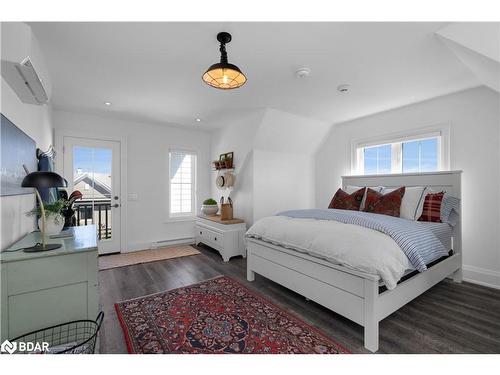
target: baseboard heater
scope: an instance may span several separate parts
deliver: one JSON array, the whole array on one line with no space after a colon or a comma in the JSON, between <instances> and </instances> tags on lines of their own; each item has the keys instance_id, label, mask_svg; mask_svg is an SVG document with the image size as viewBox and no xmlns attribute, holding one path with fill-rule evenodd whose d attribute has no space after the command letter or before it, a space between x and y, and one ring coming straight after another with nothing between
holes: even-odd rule
<instances>
[{"instance_id":1,"label":"baseboard heater","mask_svg":"<svg viewBox=\"0 0 500 375\"><path fill-rule=\"evenodd\" d=\"M184 238L169 239L158 241L153 242L152 241L150 249L156 249L164 247L172 246L177 245L183 245L194 244L195 242L195 238L193 237L186 237Z\"/></svg>"}]
</instances>

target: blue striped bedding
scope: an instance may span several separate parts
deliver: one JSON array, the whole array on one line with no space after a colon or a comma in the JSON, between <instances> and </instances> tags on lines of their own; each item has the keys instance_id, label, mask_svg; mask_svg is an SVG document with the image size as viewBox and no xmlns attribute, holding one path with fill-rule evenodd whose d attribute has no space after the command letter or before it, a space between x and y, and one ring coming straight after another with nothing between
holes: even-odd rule
<instances>
[{"instance_id":1,"label":"blue striped bedding","mask_svg":"<svg viewBox=\"0 0 500 375\"><path fill-rule=\"evenodd\" d=\"M443 244L430 229L420 222L398 218L390 216L357 211L330 209L308 209L306 210L291 210L278 213L277 216L285 216L293 218L302 218L322 220L332 220L347 224L352 224L364 227L384 233L393 239L402 250L408 258L413 267L420 272L427 270L427 264L443 256L448 255L448 251Z\"/></svg>"},{"instance_id":2,"label":"blue striped bedding","mask_svg":"<svg viewBox=\"0 0 500 375\"><path fill-rule=\"evenodd\" d=\"M458 222L459 218L458 216L460 211L460 199L447 194L445 194L442 203L440 216L443 223L446 223L454 227Z\"/></svg>"}]
</instances>

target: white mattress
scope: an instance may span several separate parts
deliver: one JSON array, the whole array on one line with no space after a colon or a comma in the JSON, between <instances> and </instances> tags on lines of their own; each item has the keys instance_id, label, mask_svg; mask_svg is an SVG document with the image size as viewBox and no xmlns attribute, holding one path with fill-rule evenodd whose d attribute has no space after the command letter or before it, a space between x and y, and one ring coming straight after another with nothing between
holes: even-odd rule
<instances>
[{"instance_id":1,"label":"white mattress","mask_svg":"<svg viewBox=\"0 0 500 375\"><path fill-rule=\"evenodd\" d=\"M331 262L364 272L379 275L389 290L396 287L397 283L407 270L412 268L408 258L394 240L380 232L353 224L346 224L330 220L301 219L282 216L270 216L257 221L247 232L246 236L258 239L327 260Z\"/></svg>"},{"instance_id":2,"label":"white mattress","mask_svg":"<svg viewBox=\"0 0 500 375\"><path fill-rule=\"evenodd\" d=\"M247 232L247 237L251 237L327 260L350 268L380 276L380 285L384 285L389 289L395 288L399 280L407 274L415 270L411 265L407 257L393 239L383 233L367 228L351 224L346 224L335 221L295 218L284 216L270 216L257 221ZM451 241L452 227L445 223L440 223L420 222L433 232L446 249L451 249Z\"/></svg>"}]
</instances>

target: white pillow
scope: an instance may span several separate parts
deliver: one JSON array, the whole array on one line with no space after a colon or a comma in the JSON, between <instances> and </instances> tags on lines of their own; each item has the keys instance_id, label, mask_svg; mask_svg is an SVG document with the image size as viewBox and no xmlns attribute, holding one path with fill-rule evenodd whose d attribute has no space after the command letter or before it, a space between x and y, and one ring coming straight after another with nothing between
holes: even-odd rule
<instances>
[{"instance_id":1,"label":"white pillow","mask_svg":"<svg viewBox=\"0 0 500 375\"><path fill-rule=\"evenodd\" d=\"M349 194L351 194L365 187L355 186L349 185L348 187L347 185L345 191ZM365 190L363 198L360 205L360 210L361 212L364 208L367 195L367 190ZM380 191L384 188L381 186L376 186L372 187L367 187L378 192L382 192Z\"/></svg>"},{"instance_id":2,"label":"white pillow","mask_svg":"<svg viewBox=\"0 0 500 375\"><path fill-rule=\"evenodd\" d=\"M426 189L426 187L405 187L405 193L402 199L400 211L400 217L411 220L418 220L422 214L424 201L424 192ZM395 190L397 188L387 188L383 187L381 193L385 195Z\"/></svg>"}]
</instances>

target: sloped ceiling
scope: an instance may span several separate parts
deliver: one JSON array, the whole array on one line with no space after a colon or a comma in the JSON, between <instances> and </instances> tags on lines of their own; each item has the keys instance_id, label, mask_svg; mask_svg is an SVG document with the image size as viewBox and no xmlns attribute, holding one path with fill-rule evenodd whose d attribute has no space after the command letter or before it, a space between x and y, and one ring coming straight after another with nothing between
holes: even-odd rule
<instances>
[{"instance_id":1,"label":"sloped ceiling","mask_svg":"<svg viewBox=\"0 0 500 375\"><path fill-rule=\"evenodd\" d=\"M255 137L254 144L255 149L287 153L307 154L311 155L315 153L332 125L330 123L315 120L273 109L267 109L265 112Z\"/></svg>"},{"instance_id":2,"label":"sloped ceiling","mask_svg":"<svg viewBox=\"0 0 500 375\"><path fill-rule=\"evenodd\" d=\"M445 27L437 31L436 34L443 42L456 56L478 79L483 84L499 92L500 92L500 23L456 23Z\"/></svg>"},{"instance_id":3,"label":"sloped ceiling","mask_svg":"<svg viewBox=\"0 0 500 375\"><path fill-rule=\"evenodd\" d=\"M91 113L130 120L190 126L209 129L221 122L208 120L218 117L229 109L240 110L271 108L330 123L340 122L477 86L480 82L434 35L447 24L436 22L374 22L262 22L256 23L234 22L127 22L77 23L49 22L30 24L42 47L53 82L53 106L57 109ZM248 82L241 89L226 91L212 89L202 82L201 76L208 66L220 59L216 34L221 31L228 31L234 36L227 48L230 62L237 64L247 74ZM305 80L294 77L296 69L303 66L310 68L312 73ZM344 96L337 91L337 86L345 83L352 85L350 92ZM109 109L103 103L107 101L114 103ZM196 123L194 118L201 118L202 122Z\"/></svg>"}]
</instances>

